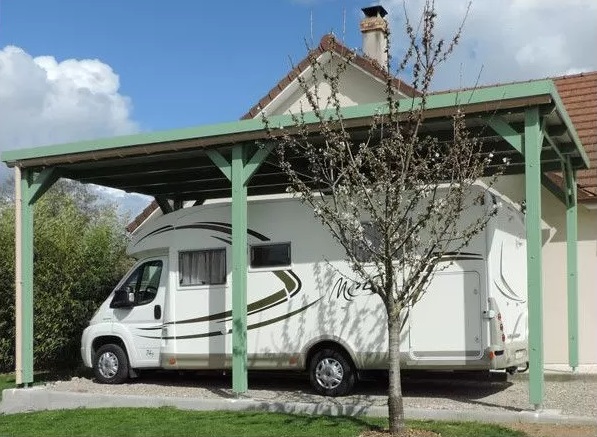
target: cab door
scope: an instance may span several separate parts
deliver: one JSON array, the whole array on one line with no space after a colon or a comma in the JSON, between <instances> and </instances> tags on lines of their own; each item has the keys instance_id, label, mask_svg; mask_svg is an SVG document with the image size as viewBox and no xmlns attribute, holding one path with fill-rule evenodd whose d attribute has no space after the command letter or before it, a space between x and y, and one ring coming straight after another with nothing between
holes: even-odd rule
<instances>
[{"instance_id":1,"label":"cab door","mask_svg":"<svg viewBox=\"0 0 597 437\"><path fill-rule=\"evenodd\" d=\"M117 333L122 330L121 335L127 335L133 344L132 350L128 351L130 359L135 362L135 367L160 367L160 349L165 297L167 282L167 257L158 257L144 260L128 277L120 288L135 296L131 307L114 309L113 330Z\"/></svg>"}]
</instances>

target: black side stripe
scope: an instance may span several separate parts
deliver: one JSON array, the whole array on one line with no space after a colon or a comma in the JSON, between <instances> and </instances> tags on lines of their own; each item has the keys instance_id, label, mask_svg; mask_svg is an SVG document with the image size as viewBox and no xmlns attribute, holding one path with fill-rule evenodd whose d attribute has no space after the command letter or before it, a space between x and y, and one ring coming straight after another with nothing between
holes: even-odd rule
<instances>
[{"instance_id":1,"label":"black side stripe","mask_svg":"<svg viewBox=\"0 0 597 437\"><path fill-rule=\"evenodd\" d=\"M286 294L283 289L263 299L259 300L247 305L247 313L254 313L263 309L266 305L270 305L272 303L280 303L286 301ZM232 314L232 310L218 313L191 319L188 319L180 321L166 323L165 325L182 324L194 323L210 321L226 321L221 319L231 318Z\"/></svg>"},{"instance_id":2,"label":"black side stripe","mask_svg":"<svg viewBox=\"0 0 597 437\"><path fill-rule=\"evenodd\" d=\"M255 329L272 324L273 324L292 317L306 310L320 301L324 297L321 297L313 302L302 307L294 311L284 315L271 319L261 322L250 325L247 326L247 330ZM192 339L203 338L222 335L229 334L233 331L230 328L225 334L220 331L214 331L206 333L200 334L193 334L181 336L162 337L161 338L170 340L173 339L177 339L181 340L186 339ZM157 337L144 336L142 337L156 339L161 337Z\"/></svg>"},{"instance_id":3,"label":"black side stripe","mask_svg":"<svg viewBox=\"0 0 597 437\"><path fill-rule=\"evenodd\" d=\"M262 241L269 241L271 240L267 237L253 230L249 229L247 229L247 233L252 236ZM201 223L218 225L221 226L230 227L231 229L232 225L230 223L220 222L215 222L207 221L205 222L201 222Z\"/></svg>"},{"instance_id":4,"label":"black side stripe","mask_svg":"<svg viewBox=\"0 0 597 437\"><path fill-rule=\"evenodd\" d=\"M158 339L160 338L169 340L178 339L190 339L203 338L221 335L223 335L221 331L213 331L208 333L200 334L193 334L180 336L160 337L155 337L143 336L141 337L147 338Z\"/></svg>"},{"instance_id":5,"label":"black side stripe","mask_svg":"<svg viewBox=\"0 0 597 437\"><path fill-rule=\"evenodd\" d=\"M194 224L186 225L175 227L171 225L166 225L155 230L142 237L137 243L137 244L149 237L177 229L199 229L212 230L224 233L230 235L232 234L232 226L230 223L220 222L198 222ZM269 238L251 229L247 229L247 234L256 238L262 241L270 241ZM232 243L226 240L221 240L228 244Z\"/></svg>"},{"instance_id":6,"label":"black side stripe","mask_svg":"<svg viewBox=\"0 0 597 437\"><path fill-rule=\"evenodd\" d=\"M458 256L462 255L465 256L469 256L482 257L482 255L478 253L464 252L459 252L454 251L450 252L446 252L442 254L442 257L451 256Z\"/></svg>"},{"instance_id":7,"label":"black side stripe","mask_svg":"<svg viewBox=\"0 0 597 437\"><path fill-rule=\"evenodd\" d=\"M444 256L439 259L439 261L448 261L467 260L483 260L483 258L481 257L477 257L457 256Z\"/></svg>"},{"instance_id":8,"label":"black side stripe","mask_svg":"<svg viewBox=\"0 0 597 437\"><path fill-rule=\"evenodd\" d=\"M300 279L293 271L294 270L286 270L287 273L291 275L296 282L296 284L297 284L295 289L290 295L290 297L292 297L296 295L302 288L302 283Z\"/></svg>"},{"instance_id":9,"label":"black side stripe","mask_svg":"<svg viewBox=\"0 0 597 437\"><path fill-rule=\"evenodd\" d=\"M223 242L228 245L230 245L233 243L229 240L224 238L222 238L212 235L212 238L216 239Z\"/></svg>"},{"instance_id":10,"label":"black side stripe","mask_svg":"<svg viewBox=\"0 0 597 437\"><path fill-rule=\"evenodd\" d=\"M261 327L268 325L273 324L291 317L302 312L306 310L310 307L314 305L324 297L320 297L320 298L313 302L309 304L290 313L262 322L250 325L246 328L249 330L255 329Z\"/></svg>"},{"instance_id":11,"label":"black side stripe","mask_svg":"<svg viewBox=\"0 0 597 437\"><path fill-rule=\"evenodd\" d=\"M175 229L174 228L172 225L168 225L157 229L149 233L140 239L137 243L137 244L149 237L152 236L165 232Z\"/></svg>"},{"instance_id":12,"label":"black side stripe","mask_svg":"<svg viewBox=\"0 0 597 437\"><path fill-rule=\"evenodd\" d=\"M164 325L161 325L156 327L140 328L135 328L137 329L147 331L160 330L162 329Z\"/></svg>"},{"instance_id":13,"label":"black side stripe","mask_svg":"<svg viewBox=\"0 0 597 437\"><path fill-rule=\"evenodd\" d=\"M182 225L175 228L176 230L187 229L198 229L211 230L219 232L230 235L232 234L232 229L230 228L214 225L198 223L196 224Z\"/></svg>"}]
</instances>

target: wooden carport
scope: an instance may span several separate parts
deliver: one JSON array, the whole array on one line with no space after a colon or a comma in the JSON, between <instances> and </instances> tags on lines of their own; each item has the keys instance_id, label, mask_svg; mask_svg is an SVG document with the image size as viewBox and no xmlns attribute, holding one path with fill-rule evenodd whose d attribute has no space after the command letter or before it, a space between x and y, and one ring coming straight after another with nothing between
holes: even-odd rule
<instances>
[{"instance_id":1,"label":"wooden carport","mask_svg":"<svg viewBox=\"0 0 597 437\"><path fill-rule=\"evenodd\" d=\"M277 164L275 154L270 154L276 145L270 142L261 120L246 120L200 127L4 152L1 160L15 168L16 204L16 374L18 386L31 386L33 376L33 205L58 178L62 177L153 196L166 214L187 199L202 202L207 199L231 197L232 201L232 235L233 267L232 278L233 312L233 391L240 393L247 390L247 363L246 356L247 195L283 192L288 184ZM527 239L530 382L530 403L539 408L543 401L543 364L541 226L541 187L542 183L567 206L568 286L568 306L570 367L578 367L577 266L576 251L577 235L576 169L588 168L587 157L553 83L549 80L430 95L425 106L425 133L449 140L451 133L451 115L459 108L466 112L467 124L483 141L484 153L493 153L496 164L488 168L488 174L498 168L504 158L510 158L507 174L525 174ZM356 139L366 134L373 116L384 111L384 103L348 107L341 111L344 122ZM292 134L293 122L291 116L275 116L270 119L271 126L285 128ZM566 182L563 188L552 183L543 173L561 170ZM400 100L399 111L406 112L421 104L420 98ZM315 139L319 136L317 121L311 113L306 115Z\"/></svg>"}]
</instances>

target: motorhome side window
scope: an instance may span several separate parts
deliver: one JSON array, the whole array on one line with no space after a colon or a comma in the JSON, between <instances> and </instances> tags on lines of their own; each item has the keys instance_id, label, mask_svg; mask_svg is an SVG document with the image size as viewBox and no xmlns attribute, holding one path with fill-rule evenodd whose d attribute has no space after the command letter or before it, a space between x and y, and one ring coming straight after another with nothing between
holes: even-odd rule
<instances>
[{"instance_id":1,"label":"motorhome side window","mask_svg":"<svg viewBox=\"0 0 597 437\"><path fill-rule=\"evenodd\" d=\"M137 268L127 279L121 288L127 291L127 293L134 293L134 305L143 305L152 302L157 294L163 265L161 260L153 260L144 263Z\"/></svg>"},{"instance_id":2,"label":"motorhome side window","mask_svg":"<svg viewBox=\"0 0 597 437\"><path fill-rule=\"evenodd\" d=\"M250 247L250 267L255 268L289 266L291 263L291 250L290 243L282 243L280 244L254 245Z\"/></svg>"},{"instance_id":3,"label":"motorhome side window","mask_svg":"<svg viewBox=\"0 0 597 437\"><path fill-rule=\"evenodd\" d=\"M179 282L181 286L200 285L214 285L226 283L226 251L223 247L222 249L215 249L179 252Z\"/></svg>"}]
</instances>

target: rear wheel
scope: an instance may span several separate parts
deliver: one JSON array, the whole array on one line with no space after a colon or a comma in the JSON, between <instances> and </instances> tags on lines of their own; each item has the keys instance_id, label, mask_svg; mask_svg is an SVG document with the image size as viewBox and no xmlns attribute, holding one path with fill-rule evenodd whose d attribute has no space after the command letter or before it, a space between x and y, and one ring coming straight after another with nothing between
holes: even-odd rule
<instances>
[{"instance_id":1,"label":"rear wheel","mask_svg":"<svg viewBox=\"0 0 597 437\"><path fill-rule=\"evenodd\" d=\"M120 384L127 380L129 371L128 366L128 359L126 353L119 345L113 344L106 344L99 348L95 355L94 366L94 373L97 380L102 383L107 384Z\"/></svg>"},{"instance_id":2,"label":"rear wheel","mask_svg":"<svg viewBox=\"0 0 597 437\"><path fill-rule=\"evenodd\" d=\"M354 366L346 356L338 350L329 348L325 348L315 353L311 359L309 367L310 381L315 391L322 395L334 397L347 395L353 389L356 379Z\"/></svg>"}]
</instances>

